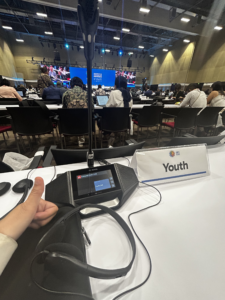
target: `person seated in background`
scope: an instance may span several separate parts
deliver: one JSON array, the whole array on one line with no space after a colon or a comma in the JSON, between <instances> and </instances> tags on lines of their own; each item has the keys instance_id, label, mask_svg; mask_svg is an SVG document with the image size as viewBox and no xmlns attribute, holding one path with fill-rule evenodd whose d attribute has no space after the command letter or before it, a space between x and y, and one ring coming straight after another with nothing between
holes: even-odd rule
<instances>
[{"instance_id":1,"label":"person seated in background","mask_svg":"<svg viewBox=\"0 0 225 300\"><path fill-rule=\"evenodd\" d=\"M20 84L22 85L18 85L16 89L18 91L22 91L23 95L24 98L26 95L26 87L25 89L24 85Z\"/></svg>"},{"instance_id":2,"label":"person seated in background","mask_svg":"<svg viewBox=\"0 0 225 300\"><path fill-rule=\"evenodd\" d=\"M115 82L115 89L112 91L111 91L106 107L131 107L133 103L131 96L127 88L127 82L126 78L122 76L117 76Z\"/></svg>"},{"instance_id":3,"label":"person seated in background","mask_svg":"<svg viewBox=\"0 0 225 300\"><path fill-rule=\"evenodd\" d=\"M9 81L5 79L2 79L0 83L0 98L16 98L20 101L22 101L22 97L18 94L15 88L11 87Z\"/></svg>"},{"instance_id":4,"label":"person seated in background","mask_svg":"<svg viewBox=\"0 0 225 300\"><path fill-rule=\"evenodd\" d=\"M181 90L181 88L182 88L180 84L176 84L175 89L175 93L173 95L173 99L177 101L175 102L179 102L183 100L185 96L184 91Z\"/></svg>"},{"instance_id":5,"label":"person seated in background","mask_svg":"<svg viewBox=\"0 0 225 300\"><path fill-rule=\"evenodd\" d=\"M16 241L20 236L24 232L28 226L34 229L37 229L48 224L57 213L58 207L54 203L46 201L41 198L44 191L44 180L40 177L36 177L33 188L29 196L26 201L19 205L15 208L7 215L0 221L0 276L3 271L18 245Z\"/></svg>"},{"instance_id":6,"label":"person seated in background","mask_svg":"<svg viewBox=\"0 0 225 300\"><path fill-rule=\"evenodd\" d=\"M51 85L43 90L42 98L45 100L62 100L63 92L58 88L53 85L53 82Z\"/></svg>"},{"instance_id":7,"label":"person seated in background","mask_svg":"<svg viewBox=\"0 0 225 300\"><path fill-rule=\"evenodd\" d=\"M214 82L212 86L212 91L207 98L207 103L209 106L218 107L225 107L225 96L224 94L222 82L218 81L216 82Z\"/></svg>"},{"instance_id":8,"label":"person seated in background","mask_svg":"<svg viewBox=\"0 0 225 300\"><path fill-rule=\"evenodd\" d=\"M167 89L165 93L165 96L169 96L169 89Z\"/></svg>"},{"instance_id":9,"label":"person seated in background","mask_svg":"<svg viewBox=\"0 0 225 300\"><path fill-rule=\"evenodd\" d=\"M145 92L145 96L150 98L152 95L152 91L150 90L150 86L147 86L147 91Z\"/></svg>"},{"instance_id":10,"label":"person seated in background","mask_svg":"<svg viewBox=\"0 0 225 300\"><path fill-rule=\"evenodd\" d=\"M31 86L29 86L26 92L28 94L32 93L36 93L35 89Z\"/></svg>"},{"instance_id":11,"label":"person seated in background","mask_svg":"<svg viewBox=\"0 0 225 300\"><path fill-rule=\"evenodd\" d=\"M66 89L63 87L61 82L59 81L57 81L56 87L60 90L63 95L65 93L67 89Z\"/></svg>"},{"instance_id":12,"label":"person seated in background","mask_svg":"<svg viewBox=\"0 0 225 300\"><path fill-rule=\"evenodd\" d=\"M142 92L140 88L136 91L137 96L138 95L142 94Z\"/></svg>"},{"instance_id":13,"label":"person seated in background","mask_svg":"<svg viewBox=\"0 0 225 300\"><path fill-rule=\"evenodd\" d=\"M158 88L154 95L156 96L160 96L160 89Z\"/></svg>"},{"instance_id":14,"label":"person seated in background","mask_svg":"<svg viewBox=\"0 0 225 300\"><path fill-rule=\"evenodd\" d=\"M206 96L204 92L199 90L198 85L197 83L193 83L188 86L188 88L189 92L182 102L180 106L183 107L187 106L197 108L203 108L207 106L207 101Z\"/></svg>"},{"instance_id":15,"label":"person seated in background","mask_svg":"<svg viewBox=\"0 0 225 300\"><path fill-rule=\"evenodd\" d=\"M37 88L40 89L40 95L42 98L43 91L45 88L50 86L51 84L52 86L52 82L48 74L48 70L46 66L45 66L41 68L41 75L39 75L37 84Z\"/></svg>"},{"instance_id":16,"label":"person seated in background","mask_svg":"<svg viewBox=\"0 0 225 300\"><path fill-rule=\"evenodd\" d=\"M63 108L78 108L76 109L88 108L88 96L87 91L83 90L84 85L82 80L78 77L73 77L70 82L71 89L67 90L63 95L63 101L62 99L63 104ZM78 136L78 143L79 147L83 147L83 145L85 142L85 138L84 136L80 136L79 138ZM92 97L92 104L94 103Z\"/></svg>"},{"instance_id":17,"label":"person seated in background","mask_svg":"<svg viewBox=\"0 0 225 300\"><path fill-rule=\"evenodd\" d=\"M106 95L106 92L103 90L101 85L99 83L98 88L95 93L96 96L105 95Z\"/></svg>"}]
</instances>

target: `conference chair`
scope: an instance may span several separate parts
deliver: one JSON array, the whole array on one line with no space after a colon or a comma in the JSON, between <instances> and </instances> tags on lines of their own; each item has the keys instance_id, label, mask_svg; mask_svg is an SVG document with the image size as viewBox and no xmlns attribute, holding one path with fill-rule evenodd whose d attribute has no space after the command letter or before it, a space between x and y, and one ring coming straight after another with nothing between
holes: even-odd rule
<instances>
[{"instance_id":1,"label":"conference chair","mask_svg":"<svg viewBox=\"0 0 225 300\"><path fill-rule=\"evenodd\" d=\"M51 120L44 112L41 107L7 107L7 110L12 118L11 122L14 135L17 146L18 152L21 153L17 137L22 138L22 136L27 136L30 148L31 150L31 146L30 135L35 139L36 134L38 136L48 134L52 134L54 143L55 145L55 137Z\"/></svg>"},{"instance_id":2,"label":"conference chair","mask_svg":"<svg viewBox=\"0 0 225 300\"><path fill-rule=\"evenodd\" d=\"M207 107L203 109L197 117L196 119L196 123L197 127L202 127L210 129L214 129L211 131L211 135L213 135L215 133L218 117L219 112L223 110L225 108L223 107Z\"/></svg>"},{"instance_id":3,"label":"conference chair","mask_svg":"<svg viewBox=\"0 0 225 300\"><path fill-rule=\"evenodd\" d=\"M44 155L40 154L40 152L45 151L45 147L39 147L36 153L35 154L33 159L29 167L30 170L38 168L42 159L44 158ZM0 173L3 173L14 172L14 169L12 167L5 163L1 161L0 162Z\"/></svg>"},{"instance_id":4,"label":"conference chair","mask_svg":"<svg viewBox=\"0 0 225 300\"><path fill-rule=\"evenodd\" d=\"M123 132L127 134L128 129L130 132L130 121L132 116L130 113L130 108L118 107L104 107L101 115L100 118L99 127L100 131L101 149L102 147L102 132L115 133L119 133L121 134Z\"/></svg>"},{"instance_id":5,"label":"conference chair","mask_svg":"<svg viewBox=\"0 0 225 300\"><path fill-rule=\"evenodd\" d=\"M188 145L199 144L214 145L218 144L221 140L225 138L225 135L218 136L202 137L190 136L191 137L176 137L172 139L171 140L167 145L168 146L177 146Z\"/></svg>"},{"instance_id":6,"label":"conference chair","mask_svg":"<svg viewBox=\"0 0 225 300\"><path fill-rule=\"evenodd\" d=\"M21 100L20 102L17 98L0 98L0 105L8 105L6 106L10 105L8 106L13 105L19 105L21 104Z\"/></svg>"},{"instance_id":7,"label":"conference chair","mask_svg":"<svg viewBox=\"0 0 225 300\"><path fill-rule=\"evenodd\" d=\"M0 116L0 133L2 133L4 141L6 145L7 148L8 146L5 138L5 134L3 133L6 133L9 138L8 131L10 131L12 130L12 126L8 124L5 123L9 123L3 120L8 117L10 116L4 115L2 116Z\"/></svg>"},{"instance_id":8,"label":"conference chair","mask_svg":"<svg viewBox=\"0 0 225 300\"><path fill-rule=\"evenodd\" d=\"M141 128L141 132L143 128L157 127L158 131L156 138L159 146L160 135L161 127L161 113L163 109L163 106L144 106L143 109L141 109L139 114L138 115L136 120L133 120L134 124L138 127L137 136L137 140L138 142L139 132L139 128ZM150 130L148 130L148 131L150 135Z\"/></svg>"},{"instance_id":9,"label":"conference chair","mask_svg":"<svg viewBox=\"0 0 225 300\"><path fill-rule=\"evenodd\" d=\"M165 113L163 114L168 116L174 118L174 122L162 122L162 125L166 126L173 129L173 136L178 135L179 135L182 130L185 130L190 131L195 129L196 127L196 120L197 114L203 109L201 108L181 108L177 116L171 116Z\"/></svg>"},{"instance_id":10,"label":"conference chair","mask_svg":"<svg viewBox=\"0 0 225 300\"><path fill-rule=\"evenodd\" d=\"M62 134L64 137L64 143L66 148L66 137L73 136L83 136L88 135L88 109L78 109L74 108L76 109L60 109L57 111L58 117L59 135L60 137L61 147L63 150ZM95 124L93 119L92 124L92 132L94 133L95 143L95 149L96 147L96 141Z\"/></svg>"},{"instance_id":11,"label":"conference chair","mask_svg":"<svg viewBox=\"0 0 225 300\"><path fill-rule=\"evenodd\" d=\"M87 160L87 153L88 149L57 149L57 146L51 146L45 159L42 166L45 167L51 166L50 165L53 157L57 165L73 164L74 163L86 162ZM142 149L146 141L142 141L144 142L137 143L130 145L129 145L118 147L109 148L93 149L94 155L94 160L96 161L104 159L109 159L122 157L133 156L136 150L138 149Z\"/></svg>"}]
</instances>

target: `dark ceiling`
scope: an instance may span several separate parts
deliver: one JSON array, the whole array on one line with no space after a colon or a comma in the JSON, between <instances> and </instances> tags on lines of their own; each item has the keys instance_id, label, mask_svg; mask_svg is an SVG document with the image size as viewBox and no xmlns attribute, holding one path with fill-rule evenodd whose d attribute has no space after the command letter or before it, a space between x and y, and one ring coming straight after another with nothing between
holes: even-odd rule
<instances>
[{"instance_id":1,"label":"dark ceiling","mask_svg":"<svg viewBox=\"0 0 225 300\"><path fill-rule=\"evenodd\" d=\"M62 43L66 42L78 45L82 43L82 37L78 22L77 13L74 11L65 10L36 4L18 0L0 0L0 20L3 25L13 26L14 32L36 35L40 37L42 42L52 40L56 42ZM96 47L121 48L128 51L144 51L138 48L139 45L143 45L145 50L150 53L164 46L169 46L175 41L184 37L184 33L150 27L103 17L100 17L98 30L96 40ZM185 0L176 1L172 0L158 0L157 2L191 11L195 13L200 13L205 16L208 15L213 2L212 0ZM36 11L48 14L47 18L40 18L36 15ZM121 33L122 27L129 28L130 34ZM119 32L122 38L118 41L112 38ZM53 32L53 36L46 36L44 31L49 31Z\"/></svg>"}]
</instances>

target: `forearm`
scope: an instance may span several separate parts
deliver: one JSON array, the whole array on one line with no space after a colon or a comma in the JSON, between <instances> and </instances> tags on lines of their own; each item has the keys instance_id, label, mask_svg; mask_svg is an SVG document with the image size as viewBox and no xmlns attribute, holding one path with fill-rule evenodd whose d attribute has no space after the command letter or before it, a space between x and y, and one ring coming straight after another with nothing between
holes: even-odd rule
<instances>
[{"instance_id":1,"label":"forearm","mask_svg":"<svg viewBox=\"0 0 225 300\"><path fill-rule=\"evenodd\" d=\"M1 275L3 271L10 259L17 247L18 246L16 241L13 239L1 233L0 234L0 275Z\"/></svg>"}]
</instances>

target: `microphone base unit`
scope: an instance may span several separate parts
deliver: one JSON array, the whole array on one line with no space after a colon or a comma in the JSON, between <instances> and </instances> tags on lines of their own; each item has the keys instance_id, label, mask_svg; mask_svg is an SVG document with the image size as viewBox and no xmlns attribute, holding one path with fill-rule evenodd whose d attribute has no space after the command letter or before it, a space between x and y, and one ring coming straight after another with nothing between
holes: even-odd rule
<instances>
[{"instance_id":1,"label":"microphone base unit","mask_svg":"<svg viewBox=\"0 0 225 300\"><path fill-rule=\"evenodd\" d=\"M119 209L123 205L138 186L139 182L133 169L119 164L113 164L104 166L90 168L66 172L59 176L58 178L46 185L46 198L47 200L62 206L70 205L74 207L88 203L93 204L101 204L115 210ZM81 218L86 218L95 216L103 213L102 211L95 208L87 208L80 211Z\"/></svg>"}]
</instances>

